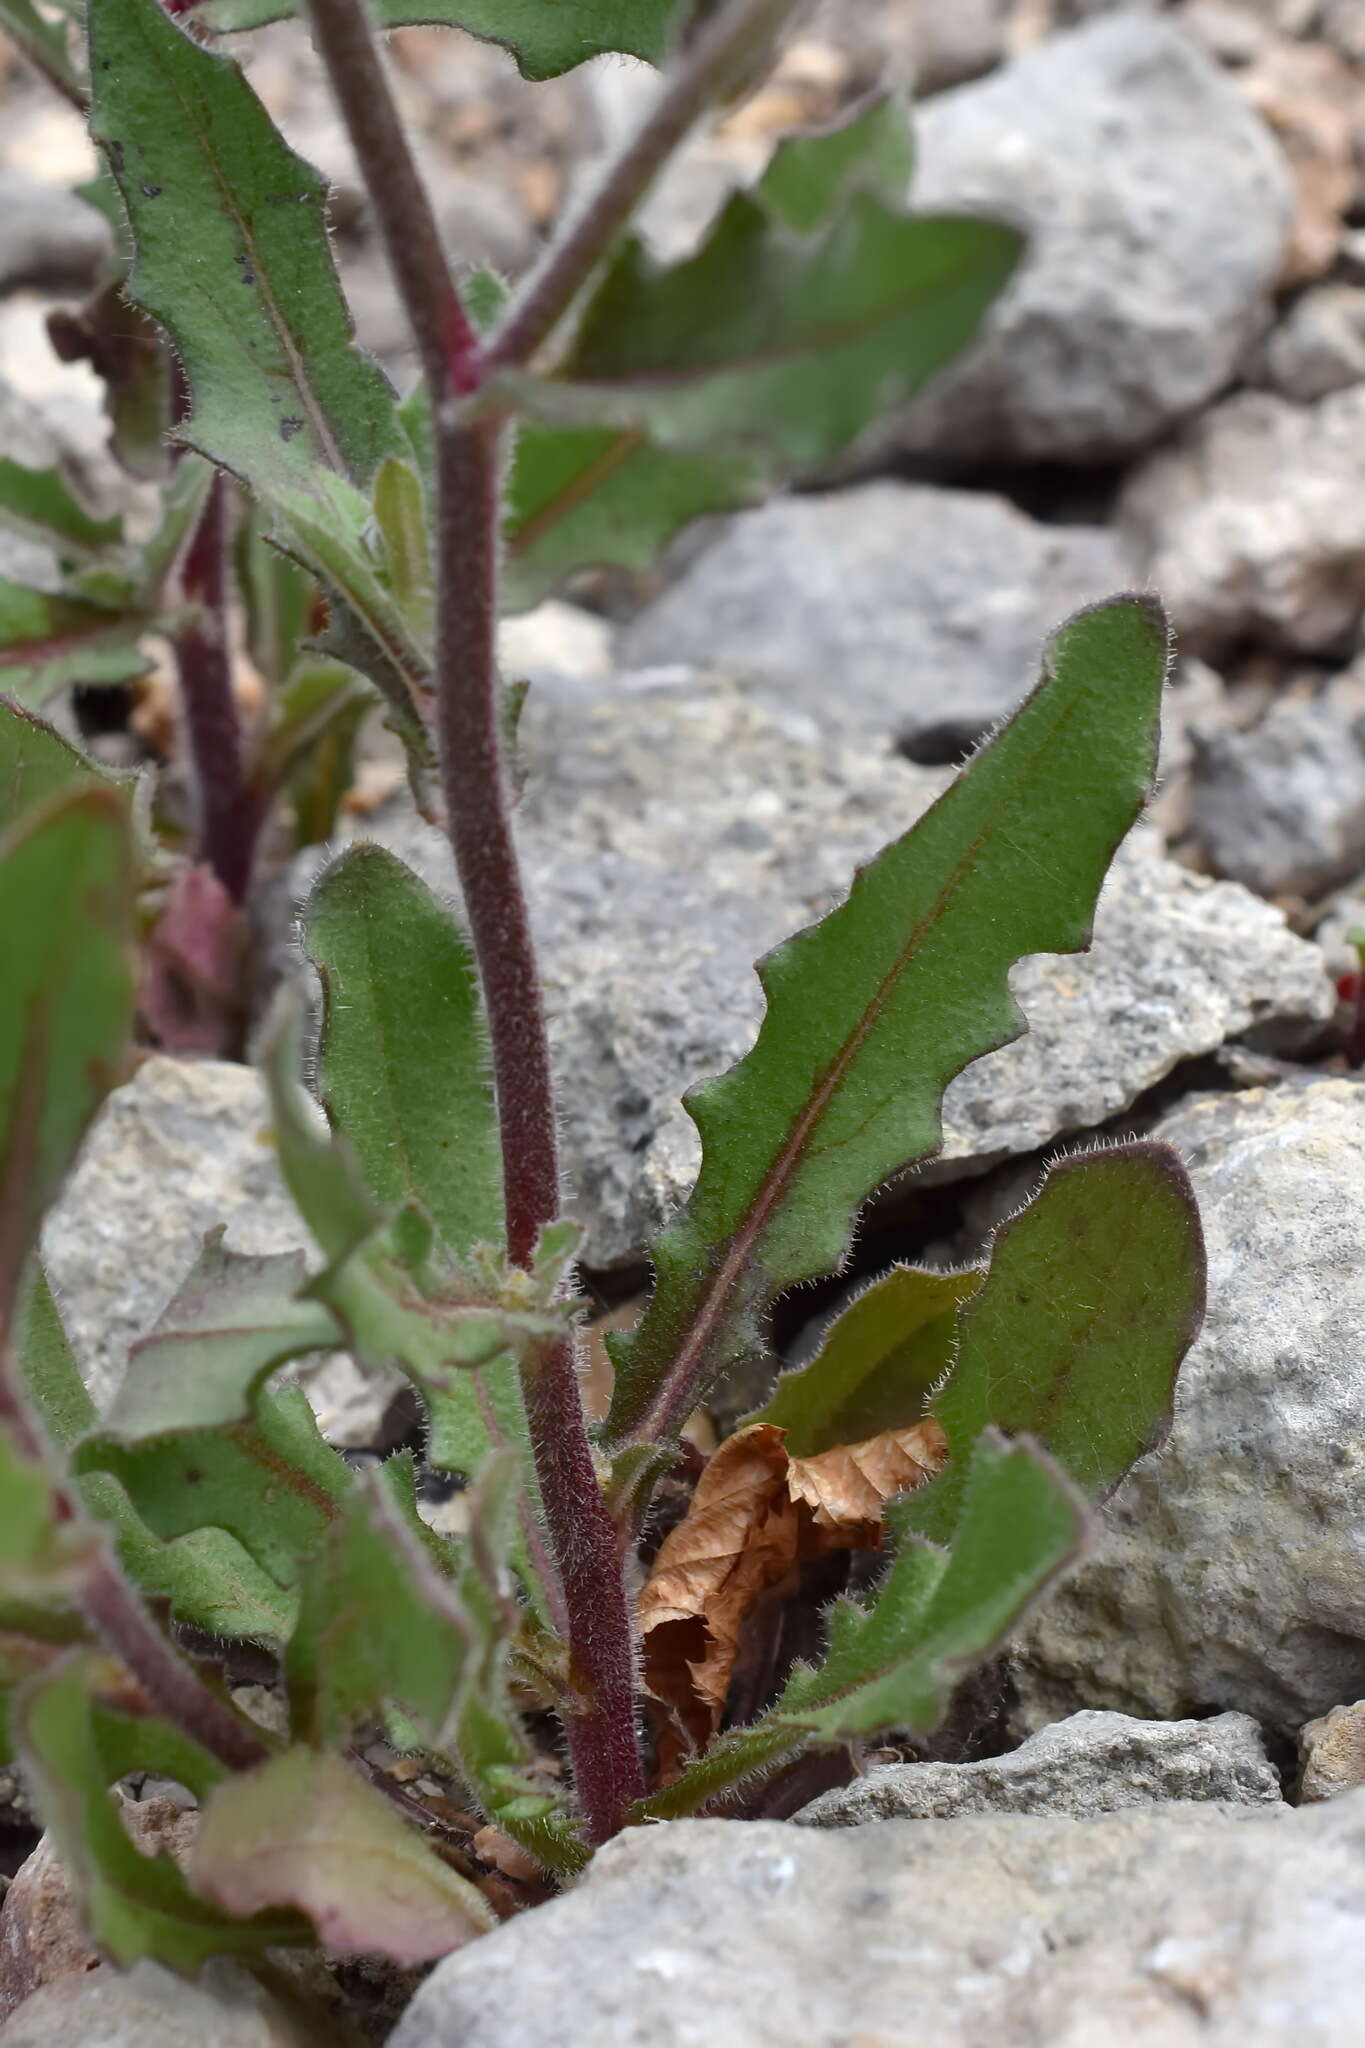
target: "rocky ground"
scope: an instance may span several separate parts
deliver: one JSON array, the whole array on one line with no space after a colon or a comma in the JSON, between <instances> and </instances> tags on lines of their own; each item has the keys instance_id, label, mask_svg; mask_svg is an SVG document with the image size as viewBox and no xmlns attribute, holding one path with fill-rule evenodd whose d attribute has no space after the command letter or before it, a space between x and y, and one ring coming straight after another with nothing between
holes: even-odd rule
<instances>
[{"instance_id":1,"label":"rocky ground","mask_svg":"<svg viewBox=\"0 0 1365 2048\"><path fill-rule=\"evenodd\" d=\"M970 1254L1031 1184L1048 1149L1092 1134L1158 1133L1190 1166L1209 1247L1210 1314L1184 1372L1171 1441L1119 1488L1093 1552L1016 1647L975 1747L882 1760L787 1823L687 1822L613 1844L581 1887L439 1966L392 2034L393 2047L915 2041L980 2048L1358 2043L1365 1987L1365 1092L1352 1056L1348 930L1365 903L1365 0L1205 0L1118 9L1093 0L873 0L820 10L770 86L686 154L650 204L651 235L676 250L787 125L832 116L889 66L920 78L918 191L925 204L995 208L1030 227L1032 253L972 356L833 476L685 541L652 578L594 577L506 631L508 667L533 678L521 820L561 1067L565 1149L596 1305L627 1317L644 1284L646 1242L691 1185L698 1148L679 1095L745 1051L761 1010L752 959L840 896L854 863L915 820L960 755L1025 691L1045 632L1076 604L1134 583L1161 591L1179 632L1159 801L1114 867L1088 957L1031 961L1015 977L1032 1035L973 1067L949 1091L943 1157L879 1199L858 1253L863 1265ZM293 1229L249 1069L155 1058L110 1102L47 1234L47 1254L92 1386L102 1397L214 1221L240 1249L279 1249ZM532 91L498 53L433 31L397 38L397 69L453 245L514 271L527 263L590 159L631 120L649 75L618 61ZM102 239L66 188L92 167L78 123L0 54L0 446L31 463L61 455L96 490L109 487L97 386L47 349L44 313L88 278ZM204 2041L206 2048L297 2041L290 2018L227 1968L191 1990L153 1969L91 1975L60 1882L27 1864L0 1921L35 1993L0 2029L0 2043ZM334 178L337 248L366 339L402 380L411 360L344 144L305 43L285 28L250 43L254 80L298 145ZM411 1417L339 1359L305 1375L332 1434L359 1452L398 1440ZM359 823L451 891L448 851L395 796ZM781 1341L798 1350L838 1296L832 1285L782 1316ZM281 878L279 931L316 867ZM34 559L0 539L0 571Z\"/></svg>"}]
</instances>

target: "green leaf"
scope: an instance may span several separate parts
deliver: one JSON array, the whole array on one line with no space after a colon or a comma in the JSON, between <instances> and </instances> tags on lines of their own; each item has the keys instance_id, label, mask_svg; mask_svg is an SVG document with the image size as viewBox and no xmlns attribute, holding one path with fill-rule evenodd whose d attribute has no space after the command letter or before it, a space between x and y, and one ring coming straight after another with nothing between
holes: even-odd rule
<instances>
[{"instance_id":1,"label":"green leaf","mask_svg":"<svg viewBox=\"0 0 1365 2048\"><path fill-rule=\"evenodd\" d=\"M122 535L122 519L96 520L75 497L58 469L32 470L7 457L0 457L0 524L50 548L65 562L82 562L95 559L120 542Z\"/></svg>"},{"instance_id":2,"label":"green leaf","mask_svg":"<svg viewBox=\"0 0 1365 2048\"><path fill-rule=\"evenodd\" d=\"M168 1600L174 1619L226 1638L279 1641L287 1635L294 1619L294 1603L223 1529L200 1528L171 1543L162 1542L140 1521L120 1484L107 1474L92 1471L77 1482L87 1512L113 1532L121 1563L147 1596ZM27 1399L57 1451L64 1453L99 1427L99 1416L83 1382L41 1266L31 1258L15 1320L14 1357Z\"/></svg>"},{"instance_id":3,"label":"green leaf","mask_svg":"<svg viewBox=\"0 0 1365 2048\"><path fill-rule=\"evenodd\" d=\"M413 465L389 456L379 470L373 490L374 511L388 584L408 616L416 620L418 637L429 644L434 636L435 618L432 547L425 506L422 481Z\"/></svg>"},{"instance_id":4,"label":"green leaf","mask_svg":"<svg viewBox=\"0 0 1365 2048\"><path fill-rule=\"evenodd\" d=\"M944 1273L900 1266L866 1288L828 1327L814 1356L806 1365L782 1375L770 1400L745 1421L777 1425L786 1431L786 1449L792 1456L809 1457L840 1445L862 1442L885 1431L910 1427L923 1416L932 1390L945 1376L953 1359L958 1310L983 1284L981 1272Z\"/></svg>"},{"instance_id":5,"label":"green leaf","mask_svg":"<svg viewBox=\"0 0 1365 2048\"><path fill-rule=\"evenodd\" d=\"M73 1470L81 1475L105 1471L120 1482L140 1519L166 1543L209 1527L228 1531L280 1588L295 1588L304 1560L317 1549L353 1478L349 1467L321 1438L305 1395L296 1387L260 1396L250 1418L210 1428L167 1431L128 1443L105 1432L82 1442L73 1455Z\"/></svg>"},{"instance_id":6,"label":"green leaf","mask_svg":"<svg viewBox=\"0 0 1365 2048\"><path fill-rule=\"evenodd\" d=\"M835 128L820 133L792 135L779 143L756 191L756 197L771 216L799 234L808 234L827 224L847 202L850 192L868 190L894 206L908 190L914 166L914 150L908 111L900 93L889 93L872 100Z\"/></svg>"},{"instance_id":7,"label":"green leaf","mask_svg":"<svg viewBox=\"0 0 1365 2048\"><path fill-rule=\"evenodd\" d=\"M764 469L751 451L741 448L695 451L658 447L640 426L552 427L526 420L517 433L505 507L506 567L502 600L513 613L534 606L578 569L610 565L647 571L676 532L698 517L740 509L762 494Z\"/></svg>"},{"instance_id":8,"label":"green leaf","mask_svg":"<svg viewBox=\"0 0 1365 2048\"><path fill-rule=\"evenodd\" d=\"M1166 620L1154 600L1134 596L1084 611L1056 634L1045 655L1043 682L914 829L858 873L847 902L759 964L768 1009L754 1050L729 1073L693 1091L687 1102L704 1144L701 1172L690 1202L653 1248L658 1284L639 1331L612 1346L619 1371L609 1430L615 1442L656 1440L674 1430L715 1379L760 1344L762 1312L778 1291L839 1266L858 1206L880 1182L939 1146L943 1089L966 1064L1017 1036L1023 1022L1008 988L1009 967L1026 954L1084 949L1096 898L1110 859L1151 786L1167 650Z\"/></svg>"},{"instance_id":9,"label":"green leaf","mask_svg":"<svg viewBox=\"0 0 1365 2048\"><path fill-rule=\"evenodd\" d=\"M934 1541L947 1541L958 1516L972 1446L987 1427L1038 1437L1085 1496L1100 1499L1166 1431L1179 1367L1199 1329L1204 1313L1204 1259L1199 1219L1188 1177L1169 1146L1137 1143L1062 1160L1051 1168L1033 1201L998 1231L986 1280L962 1312L953 1375L934 1401L934 1413L948 1436L949 1466L905 1508L907 1524Z\"/></svg>"},{"instance_id":10,"label":"green leaf","mask_svg":"<svg viewBox=\"0 0 1365 2048\"><path fill-rule=\"evenodd\" d=\"M903 403L968 343L1019 260L1023 242L1012 227L966 216L908 216L857 190L837 219L819 236L796 237L750 192L733 196L698 254L670 268L657 263L638 236L627 240L586 311L567 360L553 379L512 372L500 380L508 396L527 413L559 425L641 427L665 447L755 442L778 468L812 470L830 461L886 409Z\"/></svg>"},{"instance_id":11,"label":"green leaf","mask_svg":"<svg viewBox=\"0 0 1365 2048\"><path fill-rule=\"evenodd\" d=\"M498 1244L503 1234L501 1154L484 1015L472 949L455 920L421 879L382 847L362 843L346 852L324 872L303 913L303 943L324 984L324 1007L318 1066L319 1092L331 1124L347 1138L375 1200L390 1210L415 1202L432 1221L442 1242L460 1257L476 1243Z\"/></svg>"},{"instance_id":12,"label":"green leaf","mask_svg":"<svg viewBox=\"0 0 1365 2048\"><path fill-rule=\"evenodd\" d=\"M59 85L74 102L80 103L84 88L70 57L64 24L51 21L39 14L29 0L0 0L0 29L39 70Z\"/></svg>"},{"instance_id":13,"label":"green leaf","mask_svg":"<svg viewBox=\"0 0 1365 2048\"><path fill-rule=\"evenodd\" d=\"M111 609L76 596L52 593L0 579L0 690L27 706L39 708L70 683L107 684L131 680L147 671L151 661L139 643L154 622L147 617Z\"/></svg>"},{"instance_id":14,"label":"green leaf","mask_svg":"<svg viewBox=\"0 0 1365 2048\"><path fill-rule=\"evenodd\" d=\"M270 518L260 505L251 505L239 523L234 540L238 580L246 612L247 647L258 673L275 685L282 685L295 669L310 622L317 591L313 578L296 562L269 541Z\"/></svg>"},{"instance_id":15,"label":"green leaf","mask_svg":"<svg viewBox=\"0 0 1365 2048\"><path fill-rule=\"evenodd\" d=\"M67 1604L78 1592L100 1539L90 1528L62 1519L53 1479L42 1466L19 1453L7 1431L0 1433L0 1601L22 1605Z\"/></svg>"},{"instance_id":16,"label":"green leaf","mask_svg":"<svg viewBox=\"0 0 1365 2048\"><path fill-rule=\"evenodd\" d=\"M477 1888L440 1861L376 1788L365 1783L341 1757L298 1747L228 1781L207 1800L191 1858L196 1888L232 1914L242 1916L279 1908L305 1913L330 1952L382 1954L408 1965L433 1960L492 1928L495 1919Z\"/></svg>"},{"instance_id":17,"label":"green leaf","mask_svg":"<svg viewBox=\"0 0 1365 2048\"><path fill-rule=\"evenodd\" d=\"M619 52L659 64L668 52L674 26L684 17L691 0L438 0L378 0L373 10L376 24L385 29L432 23L457 27L512 50L525 77L535 80L556 76L604 52ZM298 0L208 0L194 9L194 17L221 32L254 28L298 12Z\"/></svg>"},{"instance_id":18,"label":"green leaf","mask_svg":"<svg viewBox=\"0 0 1365 2048\"><path fill-rule=\"evenodd\" d=\"M262 747L259 773L264 786L285 791L294 813L296 848L327 842L334 834L341 806L354 781L354 754L359 732L377 699L369 683L342 664L316 660L298 666L272 702L272 723Z\"/></svg>"},{"instance_id":19,"label":"green leaf","mask_svg":"<svg viewBox=\"0 0 1365 2048\"><path fill-rule=\"evenodd\" d=\"M939 1721L959 1680L1009 1639L1030 1607L1078 1553L1085 1531L1084 1505L1044 1454L1026 1441L1010 1446L988 1429L977 1442L950 1557L908 1534L898 1506L888 1510L888 1529L901 1543L882 1585L866 1606L848 1600L831 1607L828 1651L820 1666L797 1670L773 1707L758 1723L728 1732L674 1784L643 1802L639 1818L671 1818L695 1811L794 1756L811 1743L833 1744L894 1728L929 1734Z\"/></svg>"},{"instance_id":20,"label":"green leaf","mask_svg":"<svg viewBox=\"0 0 1365 2048\"><path fill-rule=\"evenodd\" d=\"M224 1250L221 1229L211 1233L194 1266L151 1332L132 1345L126 1372L106 1419L109 1432L133 1440L174 1429L209 1429L249 1417L255 1394L273 1372L288 1361L339 1345L342 1332L320 1302L300 1298L309 1280L302 1252L250 1257Z\"/></svg>"},{"instance_id":21,"label":"green leaf","mask_svg":"<svg viewBox=\"0 0 1365 2048\"><path fill-rule=\"evenodd\" d=\"M0 1324L8 1312L41 1217L56 1195L96 1109L120 1075L132 1014L134 989L131 956L133 853L127 805L114 791L92 785L26 817L0 844L0 1176Z\"/></svg>"},{"instance_id":22,"label":"green leaf","mask_svg":"<svg viewBox=\"0 0 1365 2048\"><path fill-rule=\"evenodd\" d=\"M103 1952L122 1969L148 1956L182 1973L193 1973L211 1956L225 1952L258 1953L269 1947L310 1940L308 1926L292 1913L264 1914L253 1920L229 1917L193 1893L168 1854L148 1857L135 1848L106 1789L126 1761L108 1725L93 1706L89 1661L77 1653L22 1690L13 1710L25 1773L80 1899L88 1928ZM183 1739L172 1737L165 1753L186 1769Z\"/></svg>"},{"instance_id":23,"label":"green leaf","mask_svg":"<svg viewBox=\"0 0 1365 2048\"><path fill-rule=\"evenodd\" d=\"M95 785L118 786L118 779L45 722L19 706L0 697L0 834L14 827L20 819L58 797Z\"/></svg>"},{"instance_id":24,"label":"green leaf","mask_svg":"<svg viewBox=\"0 0 1365 2048\"><path fill-rule=\"evenodd\" d=\"M332 1131L300 1080L303 1066L303 1009L298 989L287 986L281 991L262 1037L258 1058L270 1097L275 1139L281 1170L291 1198L325 1258L334 1263L345 1258L383 1226L385 1214L366 1189L354 1153Z\"/></svg>"},{"instance_id":25,"label":"green leaf","mask_svg":"<svg viewBox=\"0 0 1365 2048\"><path fill-rule=\"evenodd\" d=\"M193 412L181 432L192 445L263 492L280 483L308 494L320 469L364 482L398 441L392 393L377 365L357 349L329 250L322 181L285 143L236 64L189 39L155 0L88 0L93 96L91 133L104 147L123 197L137 249L129 292L169 332L191 388Z\"/></svg>"}]
</instances>

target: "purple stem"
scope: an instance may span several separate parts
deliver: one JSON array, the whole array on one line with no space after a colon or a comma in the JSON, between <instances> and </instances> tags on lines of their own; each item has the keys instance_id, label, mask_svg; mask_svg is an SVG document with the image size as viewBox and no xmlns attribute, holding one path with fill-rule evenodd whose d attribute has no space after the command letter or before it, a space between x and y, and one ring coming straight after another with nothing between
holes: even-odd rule
<instances>
[{"instance_id":1,"label":"purple stem","mask_svg":"<svg viewBox=\"0 0 1365 2048\"><path fill-rule=\"evenodd\" d=\"M245 769L239 713L232 686L227 589L227 519L225 482L220 471L213 476L198 524L190 540L180 575L185 599L197 607L195 617L176 632L173 643L194 776L198 813L198 857L213 870L234 903L241 905L247 896L264 807Z\"/></svg>"}]
</instances>

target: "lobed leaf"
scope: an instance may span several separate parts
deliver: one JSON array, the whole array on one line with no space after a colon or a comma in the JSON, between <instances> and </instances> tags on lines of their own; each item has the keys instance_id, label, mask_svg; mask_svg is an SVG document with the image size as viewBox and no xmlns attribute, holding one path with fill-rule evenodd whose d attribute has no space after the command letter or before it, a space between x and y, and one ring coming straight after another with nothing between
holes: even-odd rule
<instances>
[{"instance_id":1,"label":"lobed leaf","mask_svg":"<svg viewBox=\"0 0 1365 2048\"><path fill-rule=\"evenodd\" d=\"M686 14L691 0L553 0L548 6L545 0L378 0L374 8L376 23L387 30L420 23L459 27L480 38L503 45L515 55L524 77L536 81L556 76L606 52L621 52L658 65L667 53L674 28ZM298 12L299 0L203 0L194 9L194 17L221 32L252 29Z\"/></svg>"},{"instance_id":2,"label":"lobed leaf","mask_svg":"<svg viewBox=\"0 0 1365 2048\"><path fill-rule=\"evenodd\" d=\"M127 804L111 789L91 785L26 816L0 843L0 1176L0 1327L6 1319L42 1215L55 1197L94 1113L120 1075L132 1014L134 989L131 959L133 852Z\"/></svg>"},{"instance_id":3,"label":"lobed leaf","mask_svg":"<svg viewBox=\"0 0 1365 2048\"><path fill-rule=\"evenodd\" d=\"M693 1091L687 1105L702 1135L703 1161L692 1199L654 1247L657 1286L639 1330L612 1345L618 1380L608 1427L613 1445L654 1442L674 1431L717 1378L759 1344L764 1308L779 1291L840 1264L858 1206L886 1177L931 1154L940 1141L942 1092L964 1065L1017 1036L1022 1021L1007 984L1010 966L1028 953L1082 950L1104 871L1151 785L1167 644L1165 617L1151 598L1123 598L1078 614L1048 645L1042 683L915 828L859 872L844 905L759 963L768 1007L754 1050L727 1074Z\"/></svg>"},{"instance_id":4,"label":"lobed leaf","mask_svg":"<svg viewBox=\"0 0 1365 2048\"><path fill-rule=\"evenodd\" d=\"M28 707L39 708L69 684L108 684L132 680L145 672L151 663L140 642L155 621L135 611L111 608L77 595L47 592L0 578L0 690Z\"/></svg>"},{"instance_id":5,"label":"lobed leaf","mask_svg":"<svg viewBox=\"0 0 1365 2048\"><path fill-rule=\"evenodd\" d=\"M477 1888L440 1861L386 1799L338 1756L297 1746L216 1788L205 1804L190 1863L197 1889L228 1912L240 1917L275 1909L306 1914L329 1952L343 1954L383 1954L405 1965L432 1961L492 1928L496 1921Z\"/></svg>"},{"instance_id":6,"label":"lobed leaf","mask_svg":"<svg viewBox=\"0 0 1365 2048\"><path fill-rule=\"evenodd\" d=\"M294 1602L224 1529L201 1527L171 1542L161 1542L136 1515L123 1487L107 1473L90 1472L77 1481L86 1510L112 1532L121 1563L147 1596L166 1600L175 1619L224 1638L281 1641L293 1623ZM57 1452L65 1454L99 1427L99 1417L81 1376L41 1266L32 1258L18 1302L12 1351L27 1401Z\"/></svg>"},{"instance_id":7,"label":"lobed leaf","mask_svg":"<svg viewBox=\"0 0 1365 2048\"><path fill-rule=\"evenodd\" d=\"M194 1894L169 1855L144 1856L126 1832L107 1789L127 1763L128 1754L94 1704L91 1664L78 1652L23 1688L14 1705L14 1720L27 1779L79 1897L89 1930L103 1952L122 1969L148 1956L183 1974L194 1974L211 1956L225 1952L254 1953L311 1939L307 1924L294 1913L267 1913L251 1919L233 1917ZM181 1771L189 1767L184 1740L170 1731L165 1753ZM149 1731L147 1750L156 1753Z\"/></svg>"},{"instance_id":8,"label":"lobed leaf","mask_svg":"<svg viewBox=\"0 0 1365 2048\"><path fill-rule=\"evenodd\" d=\"M950 1556L918 1539L907 1529L906 1504L889 1508L886 1520L901 1542L884 1581L869 1603L839 1602L831 1609L828 1650L819 1667L797 1670L771 1710L753 1725L729 1731L675 1782L643 1802L638 1818L670 1818L697 1811L815 1743L832 1744L894 1728L927 1734L937 1724L959 1679L1008 1640L1029 1608L1078 1553L1085 1529L1084 1505L1044 1454L1025 1440L1010 1446L988 1429L977 1441Z\"/></svg>"},{"instance_id":9,"label":"lobed leaf","mask_svg":"<svg viewBox=\"0 0 1365 2048\"><path fill-rule=\"evenodd\" d=\"M903 403L965 346L1014 270L1023 245L1017 232L1003 224L962 216L909 216L858 189L825 231L798 237L764 205L760 189L733 196L698 253L671 268L660 265L637 235L625 243L584 313L569 354L552 378L509 372L501 381L510 399L533 417L561 426L609 425L645 429L657 444L675 448L754 443L778 469L810 471L830 462L885 410Z\"/></svg>"},{"instance_id":10,"label":"lobed leaf","mask_svg":"<svg viewBox=\"0 0 1365 2048\"><path fill-rule=\"evenodd\" d=\"M320 470L365 482L398 441L392 392L377 365L357 349L328 245L322 181L286 144L236 64L188 38L156 0L89 0L93 137L102 144L121 192L137 249L129 294L167 329L188 380L194 409L181 431L187 441L264 493L281 484L309 494Z\"/></svg>"},{"instance_id":11,"label":"lobed leaf","mask_svg":"<svg viewBox=\"0 0 1365 2048\"><path fill-rule=\"evenodd\" d=\"M1187 1176L1175 1152L1161 1144L1136 1143L1064 1159L1052 1166L1034 1199L998 1231L985 1281L961 1311L952 1376L934 1398L934 1413L949 1439L949 1465L906 1511L907 1524L937 1543L947 1541L960 1513L972 1447L987 1427L1038 1437L1084 1496L1099 1500L1165 1432L1179 1368L1204 1319L1204 1257L1198 1213Z\"/></svg>"},{"instance_id":12,"label":"lobed leaf","mask_svg":"<svg viewBox=\"0 0 1365 2048\"><path fill-rule=\"evenodd\" d=\"M924 1415L931 1392L945 1376L953 1359L958 1311L983 1283L980 1271L946 1273L899 1266L864 1289L830 1324L810 1362L781 1376L769 1401L745 1420L750 1424L769 1423L785 1430L787 1452L799 1458L915 1424Z\"/></svg>"}]
</instances>

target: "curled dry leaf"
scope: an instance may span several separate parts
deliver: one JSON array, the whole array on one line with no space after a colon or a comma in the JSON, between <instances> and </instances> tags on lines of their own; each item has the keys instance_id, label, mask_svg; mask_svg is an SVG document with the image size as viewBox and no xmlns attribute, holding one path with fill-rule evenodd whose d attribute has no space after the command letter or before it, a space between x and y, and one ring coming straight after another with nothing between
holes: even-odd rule
<instances>
[{"instance_id":1,"label":"curled dry leaf","mask_svg":"<svg viewBox=\"0 0 1365 2048\"><path fill-rule=\"evenodd\" d=\"M946 1455L945 1439L932 1417L913 1426L799 1460L786 1453L783 1430L771 1424L752 1425L724 1442L705 1467L687 1516L665 1539L640 1600L645 1690L667 1712L659 1743L661 1771L666 1781L719 1730L746 1620L763 1594L778 1588L799 1563L838 1549L879 1547L884 1501L923 1483L940 1469Z\"/></svg>"}]
</instances>

